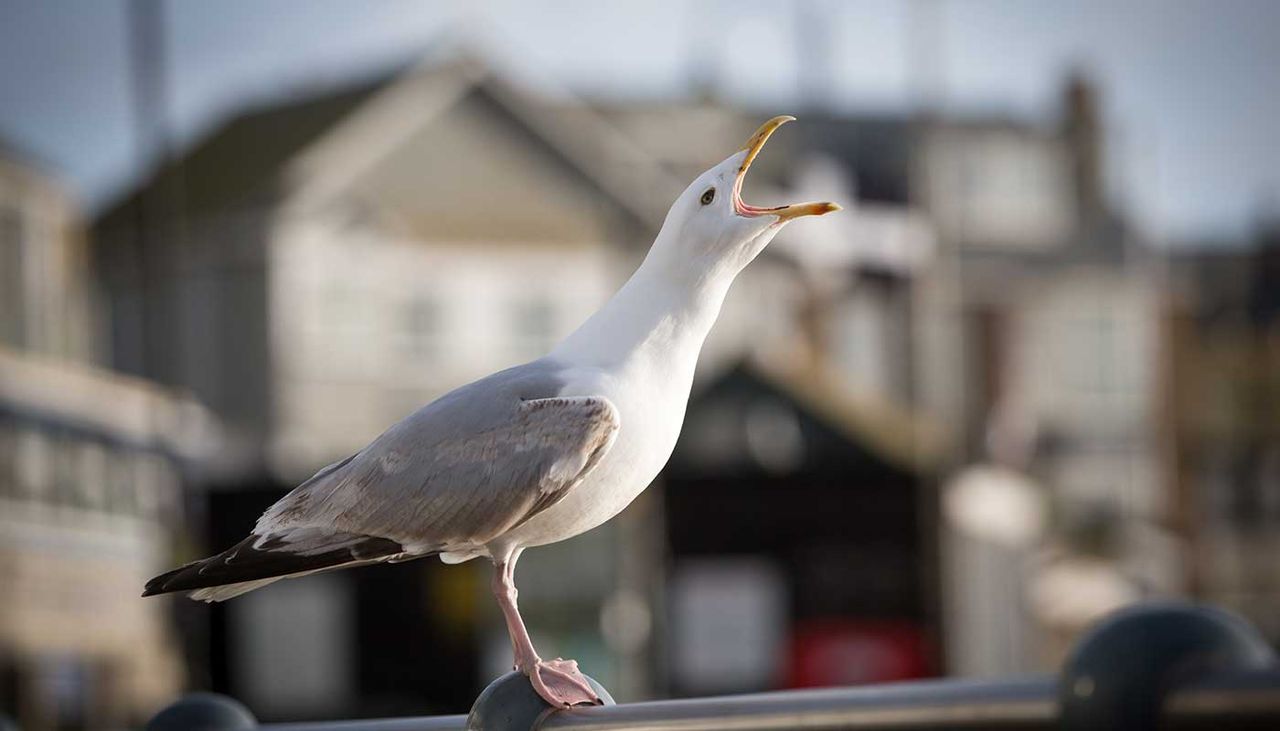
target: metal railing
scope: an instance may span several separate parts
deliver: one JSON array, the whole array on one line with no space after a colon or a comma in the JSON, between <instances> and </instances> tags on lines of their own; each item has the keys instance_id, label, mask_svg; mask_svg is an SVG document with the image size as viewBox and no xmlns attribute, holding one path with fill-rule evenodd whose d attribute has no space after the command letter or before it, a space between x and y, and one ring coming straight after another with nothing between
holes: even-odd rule
<instances>
[{"instance_id":1,"label":"metal railing","mask_svg":"<svg viewBox=\"0 0 1280 731\"><path fill-rule=\"evenodd\" d=\"M974 729L1030 731L1061 728L1057 683L1052 677L1009 681L931 681L867 687L793 691L736 696L648 702L558 711L545 716L536 729L572 729L578 731L816 731L892 729L896 731ZM1162 727L1181 729L1280 728L1280 671L1270 670L1213 679L1174 691L1164 700L1160 716ZM465 715L405 719L266 725L270 731L461 731L467 728Z\"/></svg>"},{"instance_id":2,"label":"metal railing","mask_svg":"<svg viewBox=\"0 0 1280 731\"><path fill-rule=\"evenodd\" d=\"M1280 669L1269 645L1244 621L1214 609L1168 604L1120 613L1081 640L1060 675L996 681L938 680L863 687L789 691L733 696L660 701L557 710L545 706L522 676L511 673L488 686L468 716L256 725L244 707L242 725L205 725L211 731L258 728L274 731L417 731L571 729L579 731L700 731L949 730L1118 729L1280 729ZM181 701L155 718L148 731L190 727L190 716L164 723L164 714L181 706ZM235 703L205 694L205 702Z\"/></svg>"}]
</instances>

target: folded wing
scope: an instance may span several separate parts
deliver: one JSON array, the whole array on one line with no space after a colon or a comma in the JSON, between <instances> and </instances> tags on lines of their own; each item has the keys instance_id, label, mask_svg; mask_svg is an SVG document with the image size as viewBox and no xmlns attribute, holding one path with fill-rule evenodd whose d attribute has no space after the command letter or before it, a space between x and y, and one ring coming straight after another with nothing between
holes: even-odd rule
<instances>
[{"instance_id":1,"label":"folded wing","mask_svg":"<svg viewBox=\"0 0 1280 731\"><path fill-rule=\"evenodd\" d=\"M252 534L232 549L167 573L148 582L144 595L194 589L193 599L222 600L280 578L374 562L404 560L437 553L472 549L486 544L559 501L583 479L609 449L620 426L618 411L606 398L597 396L555 397L559 384L537 372L521 374L512 369L456 390L402 420L360 452L321 471L277 502L259 519Z\"/></svg>"}]
</instances>

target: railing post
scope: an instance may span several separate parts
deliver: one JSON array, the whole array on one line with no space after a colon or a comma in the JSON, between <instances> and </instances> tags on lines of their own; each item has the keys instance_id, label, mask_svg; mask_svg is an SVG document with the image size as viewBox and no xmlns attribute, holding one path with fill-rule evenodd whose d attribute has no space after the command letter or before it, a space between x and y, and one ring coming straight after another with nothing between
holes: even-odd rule
<instances>
[{"instance_id":1,"label":"railing post","mask_svg":"<svg viewBox=\"0 0 1280 731\"><path fill-rule=\"evenodd\" d=\"M1113 614L1081 639L1064 665L1059 690L1063 731L1149 731L1157 727L1163 697L1179 685L1215 672L1259 669L1275 663L1274 653L1260 634L1246 621L1221 609L1181 603L1147 604Z\"/></svg>"},{"instance_id":2,"label":"railing post","mask_svg":"<svg viewBox=\"0 0 1280 731\"><path fill-rule=\"evenodd\" d=\"M527 677L521 673L512 671L496 679L479 694L468 715L466 727L468 731L532 731L538 728L545 718L559 709L552 707L536 693ZM606 705L616 705L609 693L593 678L584 676Z\"/></svg>"},{"instance_id":3,"label":"railing post","mask_svg":"<svg viewBox=\"0 0 1280 731\"><path fill-rule=\"evenodd\" d=\"M258 721L243 704L227 696L204 692L198 692L185 695L156 714L145 727L145 731L251 731L258 728Z\"/></svg>"}]
</instances>

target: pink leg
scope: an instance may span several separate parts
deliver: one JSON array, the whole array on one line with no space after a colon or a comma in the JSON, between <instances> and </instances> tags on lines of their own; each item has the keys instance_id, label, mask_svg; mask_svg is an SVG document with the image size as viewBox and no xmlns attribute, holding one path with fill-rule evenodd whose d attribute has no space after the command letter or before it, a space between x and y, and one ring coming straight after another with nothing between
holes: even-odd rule
<instances>
[{"instance_id":1,"label":"pink leg","mask_svg":"<svg viewBox=\"0 0 1280 731\"><path fill-rule=\"evenodd\" d=\"M515 555L504 561L495 562L495 571L492 583L492 589L505 619L514 650L515 668L529 677L534 688L542 698L554 707L566 707L576 705L601 705L602 701L578 669L576 661L559 659L552 661L543 661L537 654L517 608L517 592L513 579Z\"/></svg>"}]
</instances>

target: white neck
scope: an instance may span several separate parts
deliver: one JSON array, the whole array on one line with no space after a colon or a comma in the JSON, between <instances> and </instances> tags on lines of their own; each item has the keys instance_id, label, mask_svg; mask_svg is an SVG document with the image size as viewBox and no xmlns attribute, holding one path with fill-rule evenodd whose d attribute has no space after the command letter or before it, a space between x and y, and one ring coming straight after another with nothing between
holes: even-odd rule
<instances>
[{"instance_id":1,"label":"white neck","mask_svg":"<svg viewBox=\"0 0 1280 731\"><path fill-rule=\"evenodd\" d=\"M552 358L578 365L611 369L624 369L651 360L661 361L668 371L687 371L690 378L703 343L717 317L725 296L739 268L722 265L707 267L698 262L665 255L671 247L663 246L661 234L645 260L619 291L598 311L550 352Z\"/></svg>"}]
</instances>

